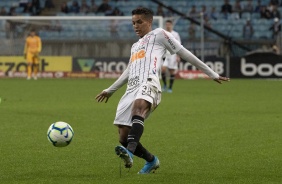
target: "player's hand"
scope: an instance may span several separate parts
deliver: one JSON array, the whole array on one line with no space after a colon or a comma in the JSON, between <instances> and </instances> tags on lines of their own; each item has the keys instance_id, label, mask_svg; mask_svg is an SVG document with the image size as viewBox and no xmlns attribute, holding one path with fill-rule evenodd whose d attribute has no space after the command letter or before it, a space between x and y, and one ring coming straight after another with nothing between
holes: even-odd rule
<instances>
[{"instance_id":1,"label":"player's hand","mask_svg":"<svg viewBox=\"0 0 282 184\"><path fill-rule=\"evenodd\" d=\"M213 80L220 84L222 84L222 81L229 82L230 80L230 78L219 76L220 77Z\"/></svg>"},{"instance_id":2,"label":"player's hand","mask_svg":"<svg viewBox=\"0 0 282 184\"><path fill-rule=\"evenodd\" d=\"M98 101L96 102L103 102L105 99L105 103L107 103L108 100L111 95L112 94L107 93L106 91L102 91L101 93L97 95L95 99Z\"/></svg>"}]
</instances>

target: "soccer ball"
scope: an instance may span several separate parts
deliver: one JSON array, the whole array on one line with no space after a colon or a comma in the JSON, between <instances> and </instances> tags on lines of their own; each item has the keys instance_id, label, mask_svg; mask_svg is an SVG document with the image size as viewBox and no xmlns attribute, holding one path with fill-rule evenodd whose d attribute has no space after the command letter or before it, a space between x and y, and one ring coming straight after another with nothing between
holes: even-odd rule
<instances>
[{"instance_id":1,"label":"soccer ball","mask_svg":"<svg viewBox=\"0 0 282 184\"><path fill-rule=\"evenodd\" d=\"M60 122L52 123L47 132L47 137L48 139L54 146L59 147L64 147L70 144L74 135L74 132L72 128L69 124L65 122L59 121Z\"/></svg>"}]
</instances>

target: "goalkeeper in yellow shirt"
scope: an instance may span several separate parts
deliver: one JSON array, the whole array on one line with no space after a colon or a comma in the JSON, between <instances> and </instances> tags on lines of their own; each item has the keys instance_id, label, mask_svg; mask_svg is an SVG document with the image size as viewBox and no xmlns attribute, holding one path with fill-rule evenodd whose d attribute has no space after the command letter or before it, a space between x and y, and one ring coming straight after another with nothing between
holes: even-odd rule
<instances>
[{"instance_id":1,"label":"goalkeeper in yellow shirt","mask_svg":"<svg viewBox=\"0 0 282 184\"><path fill-rule=\"evenodd\" d=\"M37 77L37 75L39 68L39 53L41 52L42 46L41 38L38 36L36 34L35 30L31 30L29 36L26 38L24 52L24 56L27 61L27 78L28 80L31 79L32 73L33 70L33 77L36 81Z\"/></svg>"}]
</instances>

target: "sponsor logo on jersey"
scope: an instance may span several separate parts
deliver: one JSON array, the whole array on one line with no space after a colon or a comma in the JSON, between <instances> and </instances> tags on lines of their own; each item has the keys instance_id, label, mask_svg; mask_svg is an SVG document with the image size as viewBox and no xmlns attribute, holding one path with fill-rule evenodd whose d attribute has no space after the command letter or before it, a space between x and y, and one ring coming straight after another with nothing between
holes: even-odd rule
<instances>
[{"instance_id":1,"label":"sponsor logo on jersey","mask_svg":"<svg viewBox=\"0 0 282 184\"><path fill-rule=\"evenodd\" d=\"M173 49L177 49L176 48L174 44L170 38L165 32L166 31L163 31L164 35L164 36L167 40L169 44L170 44Z\"/></svg>"},{"instance_id":2,"label":"sponsor logo on jersey","mask_svg":"<svg viewBox=\"0 0 282 184\"><path fill-rule=\"evenodd\" d=\"M130 78L128 81L128 86L129 88L137 86L139 83L139 76L137 76Z\"/></svg>"},{"instance_id":3,"label":"sponsor logo on jersey","mask_svg":"<svg viewBox=\"0 0 282 184\"><path fill-rule=\"evenodd\" d=\"M137 59L141 59L145 57L146 52L143 48L142 50L137 51L139 52L134 52L131 57L130 61L133 62L137 60Z\"/></svg>"}]
</instances>

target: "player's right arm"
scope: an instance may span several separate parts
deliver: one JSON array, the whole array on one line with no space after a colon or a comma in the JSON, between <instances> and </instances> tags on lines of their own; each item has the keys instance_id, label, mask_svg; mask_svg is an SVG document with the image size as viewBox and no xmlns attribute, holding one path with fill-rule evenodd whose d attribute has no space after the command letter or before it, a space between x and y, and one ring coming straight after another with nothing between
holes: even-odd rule
<instances>
[{"instance_id":1,"label":"player's right arm","mask_svg":"<svg viewBox=\"0 0 282 184\"><path fill-rule=\"evenodd\" d=\"M111 95L126 83L127 83L129 74L129 67L126 68L126 69L118 79L108 88L104 90L99 94L96 96L96 100L99 102L104 102L102 101L106 100L105 102L106 104L108 100Z\"/></svg>"}]
</instances>

